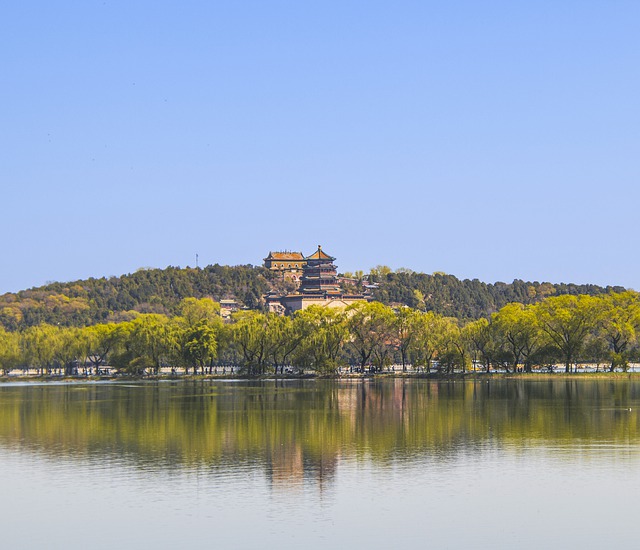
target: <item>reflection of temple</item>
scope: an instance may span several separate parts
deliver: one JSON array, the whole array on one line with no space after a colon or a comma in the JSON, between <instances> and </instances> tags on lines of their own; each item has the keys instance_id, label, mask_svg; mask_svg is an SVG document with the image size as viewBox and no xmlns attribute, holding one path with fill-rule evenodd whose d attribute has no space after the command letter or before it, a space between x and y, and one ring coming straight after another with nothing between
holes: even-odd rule
<instances>
[{"instance_id":1,"label":"reflection of temple","mask_svg":"<svg viewBox=\"0 0 640 550\"><path fill-rule=\"evenodd\" d=\"M304 263L299 289L296 293L285 295L278 295L270 294L265 298L270 311L285 314L289 314L313 305L342 308L357 301L367 299L366 295L349 295L342 292L337 281L337 270L334 264L335 258L325 253L319 244L317 251L303 259Z\"/></svg>"}]
</instances>

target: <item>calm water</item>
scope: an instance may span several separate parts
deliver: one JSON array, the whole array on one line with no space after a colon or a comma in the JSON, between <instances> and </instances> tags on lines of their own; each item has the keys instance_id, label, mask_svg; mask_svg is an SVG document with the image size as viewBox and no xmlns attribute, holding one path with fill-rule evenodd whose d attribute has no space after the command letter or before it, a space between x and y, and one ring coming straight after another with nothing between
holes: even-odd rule
<instances>
[{"instance_id":1,"label":"calm water","mask_svg":"<svg viewBox=\"0 0 640 550\"><path fill-rule=\"evenodd\" d=\"M400 380L340 382L169 382L134 384L13 384L0 386L0 534L3 548L305 548L587 548L636 547L640 528L640 384L626 380L558 380L500 380L467 382L404 381Z\"/></svg>"}]
</instances>

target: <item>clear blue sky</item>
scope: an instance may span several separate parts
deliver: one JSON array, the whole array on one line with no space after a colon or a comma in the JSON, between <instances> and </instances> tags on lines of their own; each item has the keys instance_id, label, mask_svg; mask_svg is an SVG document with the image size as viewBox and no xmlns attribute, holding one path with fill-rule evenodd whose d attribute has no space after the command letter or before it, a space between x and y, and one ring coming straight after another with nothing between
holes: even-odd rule
<instances>
[{"instance_id":1,"label":"clear blue sky","mask_svg":"<svg viewBox=\"0 0 640 550\"><path fill-rule=\"evenodd\" d=\"M6 2L0 11L0 166L2 253L0 257L0 293L46 283L129 273L140 267L193 266L198 252L201 264L259 264L269 250L290 249L311 253L318 243L336 257L341 272L383 264L426 272L441 271L488 282L522 279L622 285L640 289L640 256L637 252L640 196L640 1L400 1L251 2L41 1Z\"/></svg>"}]
</instances>

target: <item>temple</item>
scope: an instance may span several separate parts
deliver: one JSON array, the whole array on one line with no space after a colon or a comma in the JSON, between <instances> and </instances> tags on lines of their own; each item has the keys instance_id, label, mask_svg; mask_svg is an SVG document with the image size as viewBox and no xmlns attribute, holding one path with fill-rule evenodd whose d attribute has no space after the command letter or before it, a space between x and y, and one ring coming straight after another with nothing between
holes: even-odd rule
<instances>
[{"instance_id":1,"label":"temple","mask_svg":"<svg viewBox=\"0 0 640 550\"><path fill-rule=\"evenodd\" d=\"M275 252L270 251L268 255L264 260L264 267L270 270L282 273L283 278L299 281L305 264L306 264L305 258L301 252L293 252L289 251Z\"/></svg>"},{"instance_id":2,"label":"temple","mask_svg":"<svg viewBox=\"0 0 640 550\"><path fill-rule=\"evenodd\" d=\"M269 311L284 314L290 314L296 311L307 308L311 305L319 305L327 307L345 307L357 301L370 299L364 295L356 295L343 293L337 280L337 270L334 262L336 258L331 256L322 250L322 246L318 245L318 249L312 254L302 259L303 266L299 289L295 293L284 295L270 294L265 297Z\"/></svg>"}]
</instances>

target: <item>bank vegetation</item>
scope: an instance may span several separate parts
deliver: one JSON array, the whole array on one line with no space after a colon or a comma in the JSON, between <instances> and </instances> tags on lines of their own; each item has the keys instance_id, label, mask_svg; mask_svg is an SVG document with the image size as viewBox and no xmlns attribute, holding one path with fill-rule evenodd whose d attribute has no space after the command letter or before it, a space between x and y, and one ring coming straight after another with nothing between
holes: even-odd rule
<instances>
[{"instance_id":1,"label":"bank vegetation","mask_svg":"<svg viewBox=\"0 0 640 550\"><path fill-rule=\"evenodd\" d=\"M554 365L562 365L566 372L573 372L581 362L592 364L599 370L626 371L630 363L639 359L640 296L633 290L596 296L566 295L549 297L536 304L509 303L490 316L467 322L433 312L407 307L393 308L377 301L356 303L343 310L313 306L288 317L252 310L236 312L229 323L221 321L219 304L208 298L185 298L173 316L155 313L131 313L131 319L82 327L67 327L44 323L14 331L0 330L0 367L5 375L23 372L42 375L84 375L104 373L139 376L164 374L210 374L229 367L235 372L253 376L292 373L330 376L346 372L382 373L393 364L396 372L415 371L448 375L475 370L486 372L549 372Z\"/></svg>"}]
</instances>

